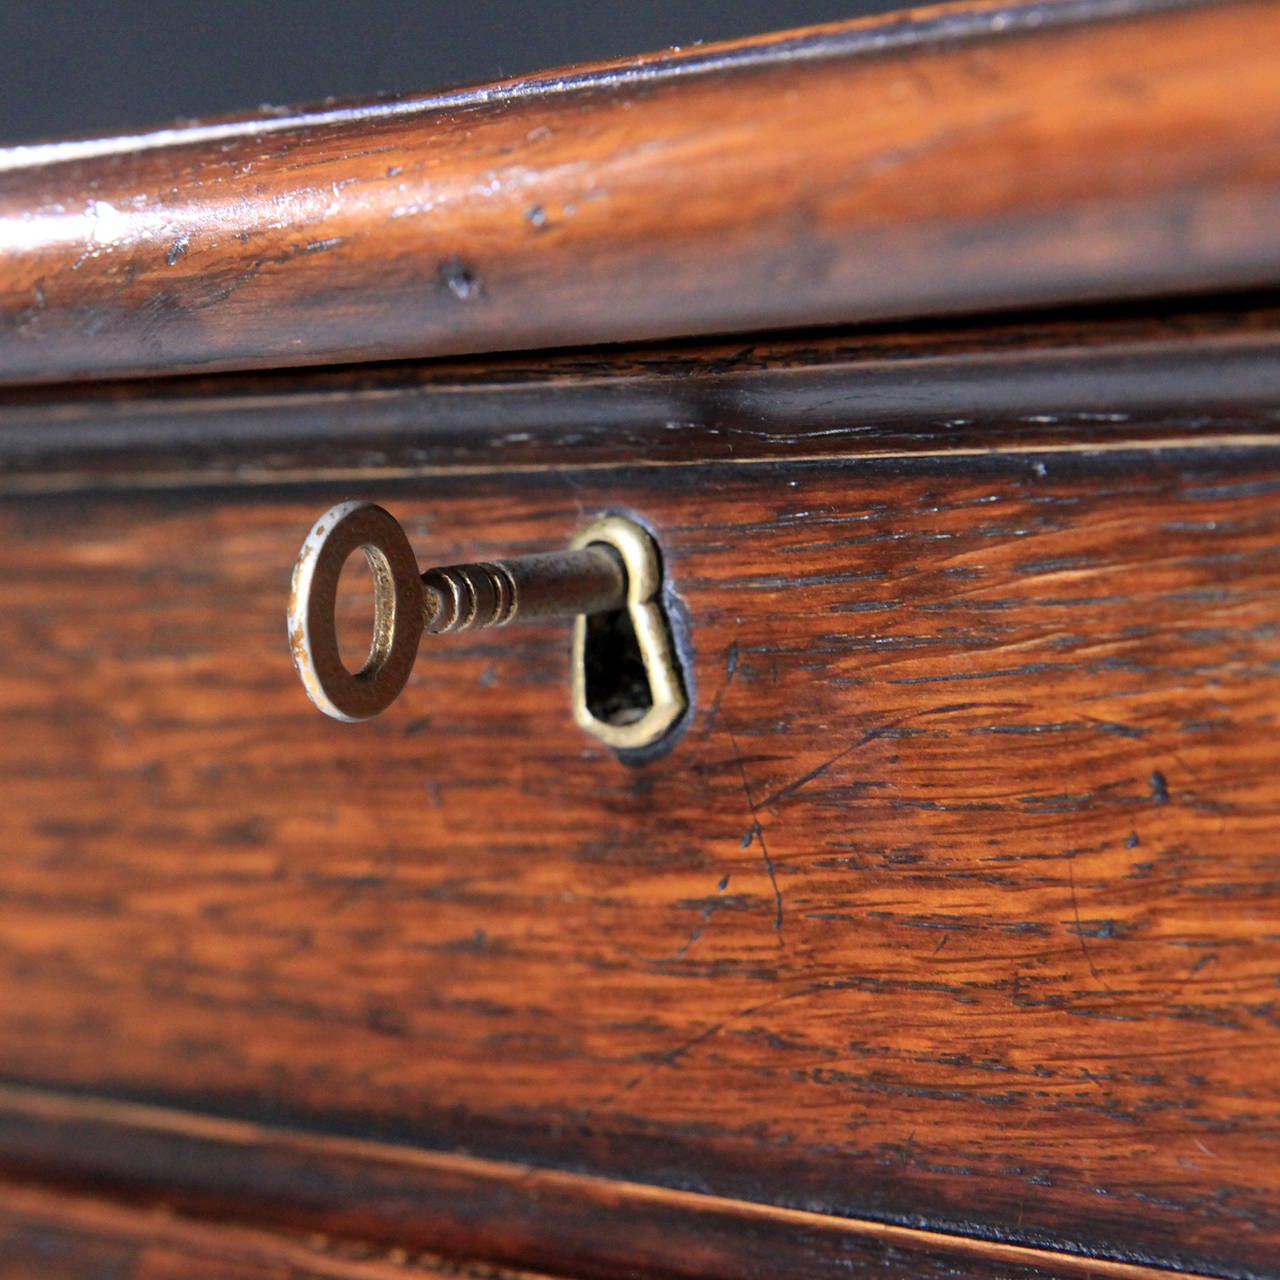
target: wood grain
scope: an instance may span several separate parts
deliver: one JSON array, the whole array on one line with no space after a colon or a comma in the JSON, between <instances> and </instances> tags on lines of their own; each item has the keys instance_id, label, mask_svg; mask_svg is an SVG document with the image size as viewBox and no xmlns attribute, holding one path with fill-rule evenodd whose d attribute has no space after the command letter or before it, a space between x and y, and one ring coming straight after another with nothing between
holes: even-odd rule
<instances>
[{"instance_id":1,"label":"wood grain","mask_svg":"<svg viewBox=\"0 0 1280 1280\"><path fill-rule=\"evenodd\" d=\"M1148 6L1060 0L1048 4L954 7L860 23L400 102L236 121L127 138L0 151L0 378L11 382L236 367L281 366L655 338L1273 285L1280 279L1277 223L1280 32L1274 7L1254 2Z\"/></svg>"},{"instance_id":2,"label":"wood grain","mask_svg":"<svg viewBox=\"0 0 1280 1280\"><path fill-rule=\"evenodd\" d=\"M393 1252L437 1268L442 1262L413 1253L417 1243L471 1258L551 1261L581 1277L643 1276L647 1280L734 1280L738 1277L910 1277L920 1280L1159 1280L1169 1272L893 1226L733 1201L714 1196L316 1134L95 1099L0 1087L0 1115L7 1163L22 1149L28 1160L80 1183L103 1181L140 1201L159 1196L185 1211L180 1223L121 1205L83 1204L79 1198L11 1188L10 1213L18 1240L32 1229L99 1238L103 1226L151 1245L178 1237L189 1254L207 1246L211 1233L198 1225L232 1216L275 1219L297 1232L321 1223L326 1233L302 1261L315 1269L324 1262L342 1276L342 1259ZM282 1256L298 1247L276 1227L264 1249L263 1232L212 1236L224 1250ZM0 1208L0 1275L4 1280L5 1216Z\"/></svg>"},{"instance_id":3,"label":"wood grain","mask_svg":"<svg viewBox=\"0 0 1280 1280\"><path fill-rule=\"evenodd\" d=\"M85 1196L69 1196L18 1184L0 1183L0 1280L537 1280L532 1275L456 1266L403 1249L375 1249L314 1234L302 1239L220 1223L214 1225L176 1216L163 1209L139 1209Z\"/></svg>"},{"instance_id":4,"label":"wood grain","mask_svg":"<svg viewBox=\"0 0 1280 1280\"><path fill-rule=\"evenodd\" d=\"M696 714L666 758L628 768L578 734L567 710L567 635L556 627L444 640L424 651L403 702L382 720L354 728L320 720L296 686L282 635L290 562L314 514L350 489L220 490L9 500L2 511L0 810L0 1072L7 1078L803 1209L1234 1276L1272 1274L1280 1243L1280 1108L1275 1077L1280 865L1275 854L1280 447L1073 451L857 460L476 476L459 483L373 483L359 491L399 513L427 561L557 547L588 514L624 506L652 520L662 539L691 661Z\"/></svg>"}]
</instances>

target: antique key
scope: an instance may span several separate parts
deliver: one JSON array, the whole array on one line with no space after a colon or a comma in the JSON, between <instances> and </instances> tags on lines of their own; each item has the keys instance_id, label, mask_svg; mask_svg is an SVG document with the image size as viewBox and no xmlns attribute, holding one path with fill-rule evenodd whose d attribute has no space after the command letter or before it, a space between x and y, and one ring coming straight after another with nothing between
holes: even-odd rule
<instances>
[{"instance_id":1,"label":"antique key","mask_svg":"<svg viewBox=\"0 0 1280 1280\"><path fill-rule=\"evenodd\" d=\"M669 732L687 710L687 700L663 606L661 560L651 535L638 523L620 516L602 517L579 532L567 550L420 570L402 525L383 508L368 502L343 502L323 514L307 536L294 570L287 625L295 665L309 697L323 713L344 721L366 720L386 709L407 684L422 636L503 626L526 620L574 619L572 693L573 716L584 729L621 751L649 747ZM350 671L341 659L335 615L339 576L348 556L361 549L374 579L374 627L369 654L359 671Z\"/></svg>"}]
</instances>

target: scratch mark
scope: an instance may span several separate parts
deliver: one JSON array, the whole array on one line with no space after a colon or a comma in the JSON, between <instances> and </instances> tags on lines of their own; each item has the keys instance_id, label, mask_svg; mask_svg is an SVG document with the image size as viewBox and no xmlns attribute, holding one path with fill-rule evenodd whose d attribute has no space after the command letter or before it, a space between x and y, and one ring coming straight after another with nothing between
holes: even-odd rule
<instances>
[{"instance_id":1,"label":"scratch mark","mask_svg":"<svg viewBox=\"0 0 1280 1280\"><path fill-rule=\"evenodd\" d=\"M627 944L619 944L619 948L622 952L643 965L654 968L659 968L683 959L696 942L701 938L704 930L704 924L699 924L693 927L685 941L668 955L654 957L646 956Z\"/></svg>"},{"instance_id":2,"label":"scratch mark","mask_svg":"<svg viewBox=\"0 0 1280 1280\"><path fill-rule=\"evenodd\" d=\"M707 922L711 919L714 908L710 905L706 905L701 914L701 923L695 925L684 942L668 955L660 956L647 956L626 943L619 943L619 949L626 955L647 966L658 968L672 964L684 958L693 946L702 936ZM723 895L729 884L731 875L727 873L717 882L716 892Z\"/></svg>"},{"instance_id":3,"label":"scratch mark","mask_svg":"<svg viewBox=\"0 0 1280 1280\"><path fill-rule=\"evenodd\" d=\"M1103 1083L1086 1068L1081 1066L1082 1075L1101 1092L1106 1093Z\"/></svg>"},{"instance_id":4,"label":"scratch mark","mask_svg":"<svg viewBox=\"0 0 1280 1280\"><path fill-rule=\"evenodd\" d=\"M776 932L781 935L783 920L783 906L782 899L778 885L774 865L768 850L764 831L759 821L754 821L752 833L759 841L763 861L773 890L775 901L775 914L774 927ZM779 940L781 945L781 936Z\"/></svg>"},{"instance_id":5,"label":"scratch mark","mask_svg":"<svg viewBox=\"0 0 1280 1280\"><path fill-rule=\"evenodd\" d=\"M825 989L827 984L814 981L794 991L781 994L732 1013L727 1017L683 1041L662 1055L650 1070L628 1081L624 1087L628 1091L635 1089L649 1079L660 1069L671 1066L698 1046L719 1034L734 1023L785 1001L806 996Z\"/></svg>"},{"instance_id":6,"label":"scratch mark","mask_svg":"<svg viewBox=\"0 0 1280 1280\"><path fill-rule=\"evenodd\" d=\"M759 808L769 809L781 801L788 798L829 770L854 751L922 717L977 709L989 706L1003 710L1020 709L1026 704L1018 703L987 704L975 702L953 704L911 713L897 718L868 731L823 762L800 777L784 785L753 808L753 813Z\"/></svg>"},{"instance_id":7,"label":"scratch mark","mask_svg":"<svg viewBox=\"0 0 1280 1280\"><path fill-rule=\"evenodd\" d=\"M1087 945L1080 915L1073 868L1075 854L1072 854L1068 861L1068 868L1072 907L1076 924L1076 933L1082 953L1093 977L1102 987L1108 991L1112 990L1095 965Z\"/></svg>"},{"instance_id":8,"label":"scratch mark","mask_svg":"<svg viewBox=\"0 0 1280 1280\"><path fill-rule=\"evenodd\" d=\"M705 717L704 737L708 735L717 723L722 701L733 682L739 665L740 653L737 641L733 641L727 648L725 658L725 677Z\"/></svg>"},{"instance_id":9,"label":"scratch mark","mask_svg":"<svg viewBox=\"0 0 1280 1280\"><path fill-rule=\"evenodd\" d=\"M752 839L758 839L764 864L774 894L775 906L774 928L777 935L779 947L784 945L782 937L783 915L783 903L777 880L775 867L768 849L763 827L756 816L757 808L752 799L743 761L734 735L730 732L729 736L747 804L753 819L752 825L743 841L743 848L749 847Z\"/></svg>"},{"instance_id":10,"label":"scratch mark","mask_svg":"<svg viewBox=\"0 0 1280 1280\"><path fill-rule=\"evenodd\" d=\"M1172 1001L1179 1001L1185 998L1185 993L1198 974L1209 966L1219 962L1219 956L1215 951L1201 957L1194 963L1178 985L1172 997Z\"/></svg>"}]
</instances>

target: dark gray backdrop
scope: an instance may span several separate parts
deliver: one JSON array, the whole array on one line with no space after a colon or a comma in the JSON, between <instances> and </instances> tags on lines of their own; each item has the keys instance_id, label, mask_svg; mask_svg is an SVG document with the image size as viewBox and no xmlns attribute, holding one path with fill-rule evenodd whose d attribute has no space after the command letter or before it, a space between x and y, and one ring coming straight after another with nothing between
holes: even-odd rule
<instances>
[{"instance_id":1,"label":"dark gray backdrop","mask_svg":"<svg viewBox=\"0 0 1280 1280\"><path fill-rule=\"evenodd\" d=\"M347 0L0 0L0 143L119 131L172 119L277 104L421 89L493 79L576 61L598 59L881 12L899 6L880 0L657 0L647 3L575 3L571 0Z\"/></svg>"}]
</instances>

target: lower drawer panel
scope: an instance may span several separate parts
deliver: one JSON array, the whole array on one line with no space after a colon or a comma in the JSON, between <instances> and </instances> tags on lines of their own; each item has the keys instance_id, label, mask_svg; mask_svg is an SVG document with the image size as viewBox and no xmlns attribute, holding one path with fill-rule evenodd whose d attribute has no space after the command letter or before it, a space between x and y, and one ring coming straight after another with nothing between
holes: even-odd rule
<instances>
[{"instance_id":1,"label":"lower drawer panel","mask_svg":"<svg viewBox=\"0 0 1280 1280\"><path fill-rule=\"evenodd\" d=\"M1243 1274L1280 1257L1279 1020L1280 449L1148 448L1129 453L1007 452L984 457L531 473L351 486L11 500L0 512L1 617L0 1074L6 1079L614 1176L790 1206ZM557 548L598 511L639 511L660 536L691 664L693 716L670 752L644 765L624 764L576 729L570 714L568 629L553 625L429 641L396 708L367 725L337 725L312 711L291 669L283 619L289 571L307 527L328 502L353 495L379 500L406 523L423 563Z\"/></svg>"}]
</instances>

